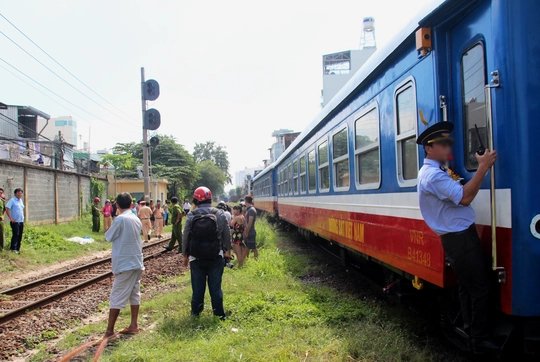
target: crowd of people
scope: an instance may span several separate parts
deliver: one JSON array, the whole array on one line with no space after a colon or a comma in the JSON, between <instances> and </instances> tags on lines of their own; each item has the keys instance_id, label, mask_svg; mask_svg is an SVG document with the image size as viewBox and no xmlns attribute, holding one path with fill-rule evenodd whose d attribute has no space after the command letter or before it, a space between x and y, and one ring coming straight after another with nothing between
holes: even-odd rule
<instances>
[{"instance_id":1,"label":"crowd of people","mask_svg":"<svg viewBox=\"0 0 540 362\"><path fill-rule=\"evenodd\" d=\"M163 238L163 228L168 225L170 213L169 208L173 206L173 201L165 200L164 204L160 199L155 201L151 199L148 203L144 200L140 200L132 199L132 203L129 210L142 221L142 230L144 241L149 241L153 235L159 239ZM97 197L93 198L92 217L92 232L99 232L101 227L101 217L103 217L104 234L110 229L115 218L121 214L121 209L118 205L117 200L111 200L107 199L102 207L100 205L101 200ZM177 198L174 198L177 204Z\"/></svg>"},{"instance_id":2,"label":"crowd of people","mask_svg":"<svg viewBox=\"0 0 540 362\"><path fill-rule=\"evenodd\" d=\"M223 304L222 279L225 266L231 259L231 248L237 256L239 268L243 265L245 259L252 250L254 257L258 258L255 224L257 214L253 204L253 198L250 194L239 204L232 208L224 202L218 203L217 207L212 207L212 193L207 187L200 187L195 190L191 204L186 200L181 208L178 198L173 197L168 208L173 229L170 244L164 248L168 251L172 251L178 242L178 254L182 254L183 265L190 268L192 290L191 311L192 316L198 317L204 309L204 297L207 284L210 294L213 314L223 320L227 318ZM109 338L115 336L115 324L120 311L129 301L131 309L131 322L129 326L119 331L120 334L135 334L139 332L138 323L138 316L140 301L140 282L144 268L142 251L143 243L146 239L145 224L150 225L151 221L161 223L164 211L159 199L152 210L152 202L147 206L143 200L136 206L129 193L121 193L116 200L117 210L115 219L105 234L106 241L113 243L112 252L112 269L115 276L110 297L109 323L104 337ZM182 220L185 215L185 223L182 231ZM149 219L153 214L154 220Z\"/></svg>"}]
</instances>

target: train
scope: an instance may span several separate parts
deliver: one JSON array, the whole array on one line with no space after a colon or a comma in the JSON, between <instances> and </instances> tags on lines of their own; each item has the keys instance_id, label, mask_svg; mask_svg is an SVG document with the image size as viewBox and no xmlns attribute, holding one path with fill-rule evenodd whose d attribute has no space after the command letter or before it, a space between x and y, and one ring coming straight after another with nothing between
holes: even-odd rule
<instances>
[{"instance_id":1,"label":"train","mask_svg":"<svg viewBox=\"0 0 540 362\"><path fill-rule=\"evenodd\" d=\"M471 179L478 165L475 156L478 146L482 144L498 151L499 157L473 203L477 218L477 229L492 265L498 312L497 331L508 341L517 335L524 352L534 354L540 353L540 287L536 283L540 274L540 166L535 149L540 133L540 74L534 71L540 64L540 0L445 0L425 8L390 42L375 53L308 125L282 155L253 179L252 184L256 207L296 227L303 235L314 235L338 246L342 260L354 255L384 266L402 285L408 283L414 290L456 291L456 281L441 245L440 238L427 227L419 210L417 190L417 175L424 158L423 149L415 144L418 134L436 122L451 122L455 125L453 159L449 167L466 181ZM456 320L450 319L451 327L457 330Z\"/></svg>"}]
</instances>

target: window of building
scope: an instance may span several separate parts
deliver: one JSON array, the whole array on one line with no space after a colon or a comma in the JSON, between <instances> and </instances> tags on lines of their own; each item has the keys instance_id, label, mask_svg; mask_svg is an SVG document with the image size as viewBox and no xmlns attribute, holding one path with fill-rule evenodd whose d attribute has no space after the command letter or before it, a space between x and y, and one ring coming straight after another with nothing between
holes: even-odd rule
<instances>
[{"instance_id":1,"label":"window of building","mask_svg":"<svg viewBox=\"0 0 540 362\"><path fill-rule=\"evenodd\" d=\"M308 154L308 179L309 189L310 193L316 191L316 165L315 150L311 150Z\"/></svg>"},{"instance_id":2,"label":"window of building","mask_svg":"<svg viewBox=\"0 0 540 362\"><path fill-rule=\"evenodd\" d=\"M323 192L329 190L330 186L329 162L328 147L328 141L324 141L323 143L319 145L318 150L318 158L319 164L318 168L319 186L319 190Z\"/></svg>"},{"instance_id":3,"label":"window of building","mask_svg":"<svg viewBox=\"0 0 540 362\"><path fill-rule=\"evenodd\" d=\"M299 161L300 171L299 169L300 175L300 193L306 193L306 160L305 155L301 157Z\"/></svg>"},{"instance_id":4,"label":"window of building","mask_svg":"<svg viewBox=\"0 0 540 362\"><path fill-rule=\"evenodd\" d=\"M295 160L293 164L293 192L294 194L298 194L298 161Z\"/></svg>"},{"instance_id":5,"label":"window of building","mask_svg":"<svg viewBox=\"0 0 540 362\"><path fill-rule=\"evenodd\" d=\"M398 181L403 186L413 186L416 182L418 171L418 148L416 144L416 134L417 116L416 105L415 88L412 81L408 81L396 91L395 96L396 120L396 137Z\"/></svg>"},{"instance_id":6,"label":"window of building","mask_svg":"<svg viewBox=\"0 0 540 362\"><path fill-rule=\"evenodd\" d=\"M55 122L55 126L60 127L67 126L67 121L63 120L56 120Z\"/></svg>"},{"instance_id":7,"label":"window of building","mask_svg":"<svg viewBox=\"0 0 540 362\"><path fill-rule=\"evenodd\" d=\"M484 55L484 48L482 44L478 43L464 53L461 59L461 67L463 107L463 112L465 135L465 165L468 171L475 171L478 167L478 163L476 157L476 151L480 144L480 140L475 128L475 124L478 128L478 132L484 146L488 146L487 133L487 124L485 98L484 90L486 82L485 60Z\"/></svg>"},{"instance_id":8,"label":"window of building","mask_svg":"<svg viewBox=\"0 0 540 362\"><path fill-rule=\"evenodd\" d=\"M359 117L355 123L355 155L356 181L358 188L378 188L380 184L380 142L378 109L374 108Z\"/></svg>"},{"instance_id":9,"label":"window of building","mask_svg":"<svg viewBox=\"0 0 540 362\"><path fill-rule=\"evenodd\" d=\"M348 137L347 128L344 128L333 136L332 142L333 158L333 164L334 186L335 190L344 189L348 189L350 184L349 162L348 143Z\"/></svg>"}]
</instances>

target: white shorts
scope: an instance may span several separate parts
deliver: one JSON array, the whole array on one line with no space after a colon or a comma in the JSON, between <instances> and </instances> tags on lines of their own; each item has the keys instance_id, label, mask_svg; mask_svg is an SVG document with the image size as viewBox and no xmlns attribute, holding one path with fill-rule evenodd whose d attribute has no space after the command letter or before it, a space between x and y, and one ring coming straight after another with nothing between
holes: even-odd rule
<instances>
[{"instance_id":1,"label":"white shorts","mask_svg":"<svg viewBox=\"0 0 540 362\"><path fill-rule=\"evenodd\" d=\"M140 283L143 270L138 270L132 270L123 272L115 275L110 298L110 309L124 309L129 300L130 305L140 305Z\"/></svg>"}]
</instances>

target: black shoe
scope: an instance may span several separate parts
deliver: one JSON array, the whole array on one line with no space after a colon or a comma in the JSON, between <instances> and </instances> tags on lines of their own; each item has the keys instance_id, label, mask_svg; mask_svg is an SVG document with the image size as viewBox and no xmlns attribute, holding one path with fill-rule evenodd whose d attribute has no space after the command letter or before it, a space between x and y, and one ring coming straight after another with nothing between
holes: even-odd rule
<instances>
[{"instance_id":1,"label":"black shoe","mask_svg":"<svg viewBox=\"0 0 540 362\"><path fill-rule=\"evenodd\" d=\"M164 249L168 252L173 250L173 249L166 246L163 246Z\"/></svg>"},{"instance_id":2,"label":"black shoe","mask_svg":"<svg viewBox=\"0 0 540 362\"><path fill-rule=\"evenodd\" d=\"M486 353L493 354L500 352L501 346L500 346L491 340L489 339L483 339L479 340L477 339L473 339L472 343L473 347L473 350L475 354L482 354Z\"/></svg>"}]
</instances>

